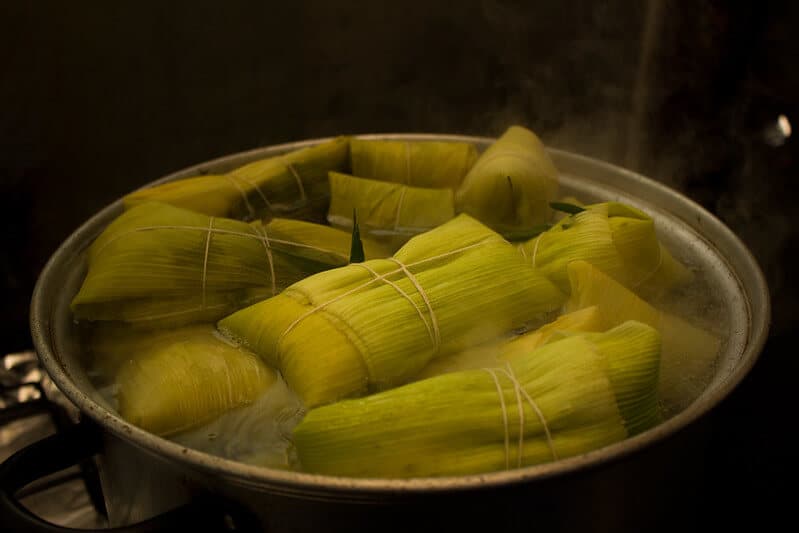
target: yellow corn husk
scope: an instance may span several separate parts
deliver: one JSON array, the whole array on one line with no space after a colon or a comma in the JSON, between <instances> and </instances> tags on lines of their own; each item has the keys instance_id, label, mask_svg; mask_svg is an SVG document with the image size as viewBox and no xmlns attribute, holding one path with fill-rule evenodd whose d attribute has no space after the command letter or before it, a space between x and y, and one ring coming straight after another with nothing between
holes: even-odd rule
<instances>
[{"instance_id":1,"label":"yellow corn husk","mask_svg":"<svg viewBox=\"0 0 799 533\"><path fill-rule=\"evenodd\" d=\"M720 348L720 341L718 337L682 319L656 309L614 280L585 261L575 261L568 266L571 288L571 296L565 307L569 311L597 305L606 325L613 326L628 320L637 320L658 329L662 337L662 351L659 388L660 399L670 406L685 406L702 391L713 370L713 364Z\"/></svg>"},{"instance_id":2,"label":"yellow corn husk","mask_svg":"<svg viewBox=\"0 0 799 533\"><path fill-rule=\"evenodd\" d=\"M441 225L454 217L454 195L452 189L436 189L413 187L400 184L360 178L330 171L331 200L327 218L331 225L351 231L353 214L356 210L361 234L390 243L395 250L411 237Z\"/></svg>"},{"instance_id":3,"label":"yellow corn husk","mask_svg":"<svg viewBox=\"0 0 799 533\"><path fill-rule=\"evenodd\" d=\"M147 202L156 201L188 209L211 216L255 219L264 215L276 215L310 210L319 212L317 218L323 217L329 195L327 172L331 170L343 171L347 168L349 153L349 137L339 137L333 140L278 156L256 161L235 169L223 175L205 175L176 181L137 191L124 197L123 202L127 209Z\"/></svg>"},{"instance_id":4,"label":"yellow corn husk","mask_svg":"<svg viewBox=\"0 0 799 533\"><path fill-rule=\"evenodd\" d=\"M405 184L410 186L430 188L457 188L469 170L477 159L477 151L474 144L463 142L381 140L351 139L351 168L354 175L365 178Z\"/></svg>"},{"instance_id":5,"label":"yellow corn husk","mask_svg":"<svg viewBox=\"0 0 799 533\"><path fill-rule=\"evenodd\" d=\"M349 400L311 410L295 429L294 438L301 465L306 470L317 473L361 477L414 477L471 474L537 464L586 452L618 441L629 435L617 401L637 424L658 407L650 401L657 370L658 335L653 329L634 322L590 339L577 335L548 344L515 359L495 370L468 370L435 377L361 399ZM510 376L515 376L520 388L515 387Z\"/></svg>"},{"instance_id":6,"label":"yellow corn husk","mask_svg":"<svg viewBox=\"0 0 799 533\"><path fill-rule=\"evenodd\" d=\"M503 232L521 230L546 223L550 215L549 202L554 200L558 190L557 171L539 139L534 133L520 126L512 126L495 143L484 152L466 176L456 194L456 210L472 215L497 231Z\"/></svg>"},{"instance_id":7,"label":"yellow corn husk","mask_svg":"<svg viewBox=\"0 0 799 533\"><path fill-rule=\"evenodd\" d=\"M566 266L574 260L586 260L624 285L642 294L653 295L690 281L693 275L670 255L667 249L658 241L653 220L641 211L617 202L608 202L588 206L586 210L561 220L553 227L519 246L520 252L538 269L550 278L561 290L569 291L569 283Z\"/></svg>"},{"instance_id":8,"label":"yellow corn husk","mask_svg":"<svg viewBox=\"0 0 799 533\"><path fill-rule=\"evenodd\" d=\"M113 383L121 366L137 357L141 353L149 352L160 347L185 341L204 336L211 335L215 329L213 324L196 324L188 326L148 331L143 331L124 323L110 322L106 323L94 324L86 332L85 345L89 356L86 366L94 381L104 384Z\"/></svg>"},{"instance_id":9,"label":"yellow corn husk","mask_svg":"<svg viewBox=\"0 0 799 533\"><path fill-rule=\"evenodd\" d=\"M350 236L344 232L327 227L299 221L275 219L265 226L258 222L246 223L229 219L214 218L161 203L148 203L131 209L112 222L88 250L88 273L79 292L72 301L73 314L80 320L122 321L139 324L145 327L181 325L201 321L211 322L235 310L275 294L287 286L311 274L348 263ZM366 252L383 256L387 253L377 244L364 242Z\"/></svg>"},{"instance_id":10,"label":"yellow corn husk","mask_svg":"<svg viewBox=\"0 0 799 533\"><path fill-rule=\"evenodd\" d=\"M592 306L562 315L552 322L541 327L536 330L514 338L503 344L497 359L502 361L511 359L530 352L547 343L575 333L600 332L608 328L603 321L598 307Z\"/></svg>"},{"instance_id":11,"label":"yellow corn husk","mask_svg":"<svg viewBox=\"0 0 799 533\"><path fill-rule=\"evenodd\" d=\"M279 295L240 311L220 321L220 329L259 354L271 366L277 367L308 407L391 387L408 381L434 358L498 336L556 309L566 297L545 278L527 266L512 246L500 236L470 217L462 215L431 231L414 237L389 260L375 260L336 269L310 277L290 287Z\"/></svg>"},{"instance_id":12,"label":"yellow corn husk","mask_svg":"<svg viewBox=\"0 0 799 533\"><path fill-rule=\"evenodd\" d=\"M497 366L520 355L525 355L552 340L556 340L567 334L578 332L597 332L605 329L597 307L591 307L565 314L533 331L511 337L494 340L448 355L435 358L415 377L416 381L448 373L479 368Z\"/></svg>"},{"instance_id":13,"label":"yellow corn husk","mask_svg":"<svg viewBox=\"0 0 799 533\"><path fill-rule=\"evenodd\" d=\"M217 338L209 327L204 333L188 334L184 340L163 344L155 343L142 349L123 365L118 374L118 403L121 416L133 424L158 435L169 435L203 424L231 409L251 403L277 381L277 374L262 363L258 357Z\"/></svg>"}]
</instances>

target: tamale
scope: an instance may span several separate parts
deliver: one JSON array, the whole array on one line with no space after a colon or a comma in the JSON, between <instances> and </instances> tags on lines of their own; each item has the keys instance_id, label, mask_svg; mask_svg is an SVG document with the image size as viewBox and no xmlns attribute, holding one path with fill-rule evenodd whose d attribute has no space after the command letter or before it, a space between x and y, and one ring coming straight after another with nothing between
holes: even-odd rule
<instances>
[{"instance_id":1,"label":"tamale","mask_svg":"<svg viewBox=\"0 0 799 533\"><path fill-rule=\"evenodd\" d=\"M329 172L331 199L327 219L334 227L351 230L353 225L353 212L357 212L361 234L389 243L392 248L397 248L414 235L422 233L440 225L454 217L454 197L452 189L437 189L413 187L395 183L359 178L336 172Z\"/></svg>"},{"instance_id":2,"label":"tamale","mask_svg":"<svg viewBox=\"0 0 799 533\"><path fill-rule=\"evenodd\" d=\"M308 275L330 268L347 264L350 238L346 232L306 222L276 219L265 225L211 217L165 204L152 202L138 206L122 214L97 238L88 251L88 273L72 304L73 314L80 320L117 320L149 326L172 326L204 321L211 322L235 310L270 296ZM364 242L368 257L383 257L387 255L379 244Z\"/></svg>"},{"instance_id":3,"label":"tamale","mask_svg":"<svg viewBox=\"0 0 799 533\"><path fill-rule=\"evenodd\" d=\"M477 159L477 149L473 144L464 142L382 140L352 139L350 145L351 170L354 175L365 178L405 184L410 186L432 188L458 188L464 177Z\"/></svg>"},{"instance_id":4,"label":"tamale","mask_svg":"<svg viewBox=\"0 0 799 533\"><path fill-rule=\"evenodd\" d=\"M519 357L498 368L470 370L438 376L364 398L345 401L311 410L295 429L294 440L302 467L309 472L356 477L415 477L472 474L532 465L580 454L616 442L631 434L625 412L638 431L646 417L657 416L657 406L651 399L657 373L659 340L654 329L639 323L588 338L580 335L559 340Z\"/></svg>"},{"instance_id":5,"label":"tamale","mask_svg":"<svg viewBox=\"0 0 799 533\"><path fill-rule=\"evenodd\" d=\"M160 435L169 435L206 423L228 410L251 403L276 382L277 375L256 356L230 344L213 334L212 326L203 331L188 335L184 340L163 344L153 344L134 354L120 369L117 380L119 385L118 402L121 416L136 426Z\"/></svg>"},{"instance_id":6,"label":"tamale","mask_svg":"<svg viewBox=\"0 0 799 533\"><path fill-rule=\"evenodd\" d=\"M146 202L157 201L216 217L255 219L267 215L296 214L300 213L322 219L327 208L329 193L327 172L331 170L345 171L349 162L349 138L340 136L330 141L247 164L222 175L203 175L167 183L150 188L141 189L124 197L123 202L127 209Z\"/></svg>"},{"instance_id":7,"label":"tamale","mask_svg":"<svg viewBox=\"0 0 799 533\"><path fill-rule=\"evenodd\" d=\"M520 252L538 269L550 278L561 290L569 291L569 284L566 266L574 260L586 260L624 285L642 294L652 295L689 282L693 274L671 256L669 252L658 240L653 219L641 211L617 202L607 202L588 206L582 211L562 219L550 229L519 246Z\"/></svg>"},{"instance_id":8,"label":"tamale","mask_svg":"<svg viewBox=\"0 0 799 533\"><path fill-rule=\"evenodd\" d=\"M576 332L598 332L606 329L602 321L597 307L589 307L565 314L533 331L521 334L490 341L458 352L433 359L414 379L419 380L447 373L478 368L496 366L519 355L527 354L548 342Z\"/></svg>"},{"instance_id":9,"label":"tamale","mask_svg":"<svg viewBox=\"0 0 799 533\"><path fill-rule=\"evenodd\" d=\"M485 226L467 215L461 215L437 228L413 238L390 259L366 261L312 276L293 285L279 295L237 312L219 322L219 329L259 354L271 366L278 368L289 384L309 407L392 387L408 381L434 358L498 336L530 322L559 307L565 297L552 283L527 265L511 244Z\"/></svg>"},{"instance_id":10,"label":"tamale","mask_svg":"<svg viewBox=\"0 0 799 533\"><path fill-rule=\"evenodd\" d=\"M660 311L587 262L576 261L569 264L568 270L571 286L571 296L565 308L570 311L596 305L606 326L614 326L628 320L637 320L658 329L662 337L662 351L659 388L660 399L669 406L684 406L698 395L713 369L713 364L721 345L718 337L676 316Z\"/></svg>"},{"instance_id":11,"label":"tamale","mask_svg":"<svg viewBox=\"0 0 799 533\"><path fill-rule=\"evenodd\" d=\"M472 215L499 232L522 230L546 223L550 215L549 202L554 199L558 188L557 171L539 139L534 133L520 126L512 126L483 153L466 176L456 193L456 210Z\"/></svg>"}]
</instances>

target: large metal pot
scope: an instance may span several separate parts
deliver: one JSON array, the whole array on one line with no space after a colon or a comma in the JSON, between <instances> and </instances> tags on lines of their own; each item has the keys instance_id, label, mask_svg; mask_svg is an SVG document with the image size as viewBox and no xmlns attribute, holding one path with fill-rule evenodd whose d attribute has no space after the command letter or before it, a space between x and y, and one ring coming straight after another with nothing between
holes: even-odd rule
<instances>
[{"instance_id":1,"label":"large metal pot","mask_svg":"<svg viewBox=\"0 0 799 533\"><path fill-rule=\"evenodd\" d=\"M703 461L707 428L698 421L731 392L753 366L767 337L770 309L767 287L756 261L737 237L716 218L679 193L642 176L596 160L557 150L550 152L561 173L562 189L586 199L625 201L652 214L664 242L701 269L730 320L718 365L710 384L693 404L662 424L638 436L583 455L543 465L481 475L427 479L396 480L339 478L253 467L189 449L128 424L108 407L85 375L68 305L85 273L84 250L109 222L123 211L120 201L108 206L73 233L54 254L43 271L33 294L31 324L34 343L41 361L56 384L81 411L85 420L76 430L29 448L0 467L0 500L11 518L21 525L35 524L13 499L13 490L36 476L96 452L111 525L119 526L136 523L175 509L179 510L146 523L148 530L186 525L216 523L269 531L441 530L486 528L491 531L536 528L589 531L648 530L677 526L702 499ZM207 162L162 178L167 181L207 172L219 173L250 161L320 142L316 140L268 147ZM408 134L370 136L378 138L464 140L486 146L492 139L470 137Z\"/></svg>"}]
</instances>

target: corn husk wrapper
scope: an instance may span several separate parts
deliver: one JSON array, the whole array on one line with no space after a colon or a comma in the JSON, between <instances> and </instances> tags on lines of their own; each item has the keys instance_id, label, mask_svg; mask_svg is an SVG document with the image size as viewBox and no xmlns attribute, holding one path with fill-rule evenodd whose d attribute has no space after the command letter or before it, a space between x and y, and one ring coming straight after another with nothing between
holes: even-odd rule
<instances>
[{"instance_id":1,"label":"corn husk wrapper","mask_svg":"<svg viewBox=\"0 0 799 533\"><path fill-rule=\"evenodd\" d=\"M576 455L619 441L629 434L623 412L633 415L635 423L654 408L649 397L657 370L658 334L650 327L632 322L623 330L606 332L589 340L579 335L545 345L492 371L471 370L447 374L360 399L347 400L310 411L293 433L302 468L315 473L361 477L414 477L473 474L536 464ZM510 376L519 381L517 389Z\"/></svg>"},{"instance_id":2,"label":"corn husk wrapper","mask_svg":"<svg viewBox=\"0 0 799 533\"><path fill-rule=\"evenodd\" d=\"M233 314L219 322L220 330L241 342L260 355L270 365L280 369L289 384L309 407L385 389L407 382L433 358L462 350L466 347L502 335L559 307L565 296L552 283L525 264L514 248L497 234L470 217L462 215L433 230L413 238L395 254L393 260L374 260L337 269L310 277L290 287L277 296Z\"/></svg>"},{"instance_id":3,"label":"corn husk wrapper","mask_svg":"<svg viewBox=\"0 0 799 533\"><path fill-rule=\"evenodd\" d=\"M566 305L567 310L575 310L591 306L598 307L605 325L610 327L628 320L636 320L656 328L661 334L663 340L659 387L659 394L662 401L670 406L685 406L696 398L703 389L713 370L713 364L720 349L720 340L715 335L680 318L657 309L587 262L577 261L567 266L572 288L570 298Z\"/></svg>"},{"instance_id":4,"label":"corn husk wrapper","mask_svg":"<svg viewBox=\"0 0 799 533\"><path fill-rule=\"evenodd\" d=\"M477 150L473 144L462 142L379 140L352 139L350 152L352 173L360 177L426 188L457 188L478 157Z\"/></svg>"},{"instance_id":5,"label":"corn husk wrapper","mask_svg":"<svg viewBox=\"0 0 799 533\"><path fill-rule=\"evenodd\" d=\"M231 345L214 335L210 327L203 332L185 333L182 340L145 346L121 367L117 377L119 387L118 398L120 415L128 421L148 431L161 435L169 435L201 425L231 409L252 403L276 381L278 375L253 354Z\"/></svg>"},{"instance_id":6,"label":"corn husk wrapper","mask_svg":"<svg viewBox=\"0 0 799 533\"><path fill-rule=\"evenodd\" d=\"M389 243L395 250L413 236L434 228L446 222L454 217L454 195L452 189L437 189L413 187L401 184L360 178L330 171L331 200L327 218L332 226L351 231L353 223L353 214L356 210L361 234Z\"/></svg>"},{"instance_id":7,"label":"corn husk wrapper","mask_svg":"<svg viewBox=\"0 0 799 533\"><path fill-rule=\"evenodd\" d=\"M311 274L348 263L350 236L345 232L310 223L277 218L264 226L258 221L250 223L208 216L160 203L148 203L131 209L112 222L88 249L88 273L79 292L72 301L73 313L78 320L121 321L139 324L144 327L165 327L205 321L211 322L235 310L273 295L289 285ZM379 244L364 242L369 258L387 254Z\"/></svg>"},{"instance_id":8,"label":"corn husk wrapper","mask_svg":"<svg viewBox=\"0 0 799 533\"><path fill-rule=\"evenodd\" d=\"M522 230L546 223L550 216L549 202L554 200L558 190L557 171L539 139L534 133L520 126L512 126L483 153L464 179L456 194L456 210L472 215L499 232Z\"/></svg>"},{"instance_id":9,"label":"corn husk wrapper","mask_svg":"<svg viewBox=\"0 0 799 533\"><path fill-rule=\"evenodd\" d=\"M569 291L569 281L566 266L574 260L586 260L624 285L646 295L656 295L688 282L693 278L691 272L681 265L658 240L653 219L639 210L617 202L608 202L588 206L586 210L563 219L548 230L519 246L520 251L532 265L550 278L561 290Z\"/></svg>"},{"instance_id":10,"label":"corn husk wrapper","mask_svg":"<svg viewBox=\"0 0 799 533\"><path fill-rule=\"evenodd\" d=\"M349 162L349 138L339 137L333 140L278 156L256 161L235 169L223 175L207 175L184 179L137 191L124 197L123 202L127 209L151 201L161 202L188 209L211 216L234 218L254 219L266 216L291 214L295 216L302 214L323 218L329 197L327 172L331 170L345 171Z\"/></svg>"},{"instance_id":11,"label":"corn husk wrapper","mask_svg":"<svg viewBox=\"0 0 799 533\"><path fill-rule=\"evenodd\" d=\"M437 375L478 368L497 366L520 355L528 354L546 343L576 332L600 332L606 329L597 307L590 307L565 314L533 331L487 342L456 353L433 359L417 376L416 380L426 379Z\"/></svg>"}]
</instances>

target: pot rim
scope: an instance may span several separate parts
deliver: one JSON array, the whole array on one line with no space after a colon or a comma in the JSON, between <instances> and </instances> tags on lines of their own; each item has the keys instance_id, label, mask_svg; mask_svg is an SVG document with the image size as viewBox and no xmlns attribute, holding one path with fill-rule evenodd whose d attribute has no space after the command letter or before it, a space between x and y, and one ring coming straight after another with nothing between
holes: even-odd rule
<instances>
[{"instance_id":1,"label":"pot rim","mask_svg":"<svg viewBox=\"0 0 799 533\"><path fill-rule=\"evenodd\" d=\"M70 235L50 258L40 275L32 296L30 316L32 339L40 360L56 385L79 409L112 434L151 454L242 485L265 487L284 494L316 494L321 498L333 493L355 499L390 493L396 496L481 489L538 481L600 466L616 461L661 441L705 415L733 391L753 367L767 339L771 310L765 277L752 254L738 237L718 219L696 203L669 187L636 173L593 158L549 148L550 155L564 157L621 176L630 187L651 192L660 200L681 207L675 216L704 234L713 233L716 243L721 238L730 253L736 254L739 268L730 270L735 274L747 308L749 330L739 363L722 383L668 420L641 434L584 454L544 464L485 474L428 478L394 479L338 477L275 469L247 464L191 449L133 426L94 400L77 385L56 352L51 325L55 307L48 298L61 264L68 260L96 233L98 225L111 220L121 210L121 199L98 212ZM264 147L224 156L180 170L148 184L144 187L205 172L210 168L229 168L244 161L265 157L323 142L332 138L319 138ZM496 139L473 136L405 133L352 135L364 139L433 140L464 141L486 146Z\"/></svg>"}]
</instances>

